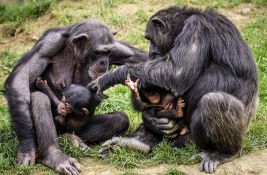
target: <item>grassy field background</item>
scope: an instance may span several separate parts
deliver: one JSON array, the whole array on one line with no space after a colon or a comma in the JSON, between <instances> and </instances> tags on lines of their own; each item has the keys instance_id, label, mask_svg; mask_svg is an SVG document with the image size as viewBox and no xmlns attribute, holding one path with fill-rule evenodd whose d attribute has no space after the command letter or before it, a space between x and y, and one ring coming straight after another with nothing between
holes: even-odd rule
<instances>
[{"instance_id":1,"label":"grassy field background","mask_svg":"<svg viewBox=\"0 0 267 175\"><path fill-rule=\"evenodd\" d=\"M152 0L145 1L139 0L94 0L88 1L62 0L58 1L54 0L32 0L18 5L1 5L0 8L0 117L0 174L53 174L54 172L39 164L28 168L16 166L15 161L17 149L17 142L13 131L10 126L10 121L4 94L3 84L16 62L24 52L30 49L43 31L50 27L72 24L83 19L91 18L98 19L102 21L111 28L118 31L117 39L124 40L134 45L147 51L148 47L148 43L143 36L146 23L151 15L160 9L173 5L192 6L202 8L212 8L226 15L237 25L245 39L251 48L254 56L257 62L260 78L259 97L259 105L256 118L253 121L246 136L241 153L241 155L258 150L266 149L267 145L267 56L267 0L215 0L217 1L191 0L184 1L178 0L164 0L160 1ZM173 165L180 164L194 164L200 160L194 156L198 151L194 145L189 145L184 148L174 148L165 141L158 145L152 153L145 155L118 148L108 157L104 159L100 158L97 153L100 146L97 146L89 153L84 153L72 147L72 145L61 139L61 148L68 154L80 160L88 157L98 162L110 165L115 165L121 169L123 174L131 174L131 168L137 167L142 168L148 165L156 165L164 163ZM130 93L126 87L120 85L110 89L106 93L110 97L97 108L97 113L104 113L114 111L123 111L128 114L131 124L128 133L132 132L138 125L141 121L140 113L133 110L130 104ZM184 174L174 168L166 171L166 174Z\"/></svg>"}]
</instances>

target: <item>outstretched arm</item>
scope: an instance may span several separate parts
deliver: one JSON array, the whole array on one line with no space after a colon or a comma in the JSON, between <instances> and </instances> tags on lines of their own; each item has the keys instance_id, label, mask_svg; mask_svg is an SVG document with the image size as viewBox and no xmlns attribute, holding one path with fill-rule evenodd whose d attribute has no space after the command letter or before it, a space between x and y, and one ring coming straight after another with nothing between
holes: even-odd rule
<instances>
[{"instance_id":1,"label":"outstretched arm","mask_svg":"<svg viewBox=\"0 0 267 175\"><path fill-rule=\"evenodd\" d=\"M129 88L132 92L132 100L134 107L141 111L145 108L146 104L146 103L143 102L140 96L138 89L138 83L139 79L138 79L134 82L131 80L130 75L129 73L127 76L127 80L126 78L125 83Z\"/></svg>"},{"instance_id":2,"label":"outstretched arm","mask_svg":"<svg viewBox=\"0 0 267 175\"><path fill-rule=\"evenodd\" d=\"M97 79L89 85L92 89L96 89L102 91L116 84L123 83L129 73L134 80L139 79L140 86L145 86L148 84L155 85L165 89L174 91L178 95L182 94L185 92L193 85L201 71L205 63L205 59L208 55L208 43L206 33L201 22L197 16L192 16L187 20L183 30L177 37L174 43L174 47L170 51L169 53L162 57L145 62L140 64L132 65L124 65L117 68L106 73Z\"/></svg>"}]
</instances>

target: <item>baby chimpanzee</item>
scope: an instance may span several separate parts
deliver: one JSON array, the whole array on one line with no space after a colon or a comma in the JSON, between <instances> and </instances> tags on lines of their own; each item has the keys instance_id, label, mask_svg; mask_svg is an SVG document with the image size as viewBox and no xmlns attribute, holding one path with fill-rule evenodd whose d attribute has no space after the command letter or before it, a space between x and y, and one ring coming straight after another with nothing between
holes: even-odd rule
<instances>
[{"instance_id":1,"label":"baby chimpanzee","mask_svg":"<svg viewBox=\"0 0 267 175\"><path fill-rule=\"evenodd\" d=\"M130 74L128 74L125 83L131 90L135 99L138 104L138 105L142 111L148 108L157 108L157 110L169 109L170 110L175 109L176 111L176 115L179 120L179 128L180 126L179 133L180 135L184 135L188 133L189 131L187 127L184 122L183 117L184 117L183 110L182 108L185 106L184 101L182 98L178 98L178 102L173 96L175 96L169 92L162 92L158 90L153 88L143 89L141 91L141 95L139 94L138 87L138 83L139 79L138 79L134 82L130 79ZM174 104L177 103L175 107L174 108Z\"/></svg>"},{"instance_id":2,"label":"baby chimpanzee","mask_svg":"<svg viewBox=\"0 0 267 175\"><path fill-rule=\"evenodd\" d=\"M62 91L62 98L60 101L55 95L50 88L46 80L43 80L39 77L36 82L36 87L48 96L52 104L57 107L57 114L58 114L55 118L56 123L59 125L59 129L64 132L79 132L83 126L87 124L89 117L93 115L94 110L98 103L93 94L85 87L78 85L73 84L67 88Z\"/></svg>"}]
</instances>

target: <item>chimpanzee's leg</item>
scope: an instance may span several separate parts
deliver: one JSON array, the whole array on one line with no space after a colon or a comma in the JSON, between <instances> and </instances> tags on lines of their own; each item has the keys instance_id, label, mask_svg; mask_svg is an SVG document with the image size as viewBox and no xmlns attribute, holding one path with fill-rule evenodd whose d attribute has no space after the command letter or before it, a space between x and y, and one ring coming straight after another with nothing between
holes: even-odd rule
<instances>
[{"instance_id":1,"label":"chimpanzee's leg","mask_svg":"<svg viewBox=\"0 0 267 175\"><path fill-rule=\"evenodd\" d=\"M200 170L208 173L212 173L216 171L217 166L235 157L241 147L242 141L246 127L247 117L244 112L244 106L242 102L233 96L222 92L213 92L207 94L202 97L196 109L193 114L190 126L190 130L192 135L193 140L195 141L196 145L205 151L202 155L202 161L200 165Z\"/></svg>"},{"instance_id":2,"label":"chimpanzee's leg","mask_svg":"<svg viewBox=\"0 0 267 175\"><path fill-rule=\"evenodd\" d=\"M31 100L32 114L34 122L35 129L38 147L38 153L41 159L43 164L58 171L58 172L70 175L77 175L80 170L80 166L78 162L73 158L68 156L61 152L58 145L57 139L57 135L55 126L51 110L50 100L46 95L41 92L33 92L31 95Z\"/></svg>"},{"instance_id":3,"label":"chimpanzee's leg","mask_svg":"<svg viewBox=\"0 0 267 175\"><path fill-rule=\"evenodd\" d=\"M122 137L114 137L103 144L102 147L99 152L102 156L106 156L109 152L111 150L112 150L114 145L115 145L127 148L128 149L138 151L147 153L148 152L158 143L162 140L162 135L157 134L152 131L148 128L142 123L135 131L134 133L129 135L130 136ZM149 115L152 113L148 112L143 112L143 115Z\"/></svg>"},{"instance_id":4,"label":"chimpanzee's leg","mask_svg":"<svg viewBox=\"0 0 267 175\"><path fill-rule=\"evenodd\" d=\"M81 131L81 132L76 134L80 137L80 138L88 144L92 144L102 142L107 140L115 136L119 135L127 130L129 126L129 121L127 115L121 112L111 112L113 113L102 114L91 117L88 123L88 126Z\"/></svg>"}]
</instances>

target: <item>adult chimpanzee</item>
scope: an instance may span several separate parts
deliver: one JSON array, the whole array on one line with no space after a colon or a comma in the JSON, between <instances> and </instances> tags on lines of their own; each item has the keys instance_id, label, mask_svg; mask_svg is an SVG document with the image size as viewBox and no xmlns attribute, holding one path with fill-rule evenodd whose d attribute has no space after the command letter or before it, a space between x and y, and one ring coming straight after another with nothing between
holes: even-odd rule
<instances>
[{"instance_id":1,"label":"adult chimpanzee","mask_svg":"<svg viewBox=\"0 0 267 175\"><path fill-rule=\"evenodd\" d=\"M37 90L34 83L39 76L43 77L59 99L61 99L61 90L73 84L79 84L83 86L108 70L109 64L123 64L129 62L133 62L138 57L137 62L147 58L145 53L126 44L114 41L112 32L104 25L96 21L87 20L73 25L50 29L45 32L29 52L24 54L12 71L5 84L7 99L14 129L16 133L19 143L19 148L17 158L18 164L25 165L30 165L35 163L37 153L44 164L62 173L69 174L77 174L80 169L77 161L61 152L57 142L57 134L53 119L56 109L56 105L50 103L49 98L43 93ZM84 137L92 143L106 140L126 130L128 126L128 121L127 116L123 113L116 112L95 117L84 131Z\"/></svg>"},{"instance_id":2,"label":"adult chimpanzee","mask_svg":"<svg viewBox=\"0 0 267 175\"><path fill-rule=\"evenodd\" d=\"M198 147L204 150L200 166L200 170L209 173L215 172L217 166L229 160L235 156L240 149L245 131L255 113L258 88L258 76L255 62L247 45L234 25L225 17L213 11L201 11L197 9L192 9L175 7L171 7L160 11L153 15L148 22L145 36L150 42L150 49L149 53L152 60L148 61L143 64L131 65L125 65L108 72L97 79L89 86L93 89L101 91L115 84L124 82L129 73L134 80L138 79L142 88L152 84L172 91L178 96L182 95L185 100L185 117L190 128L192 138ZM126 138L116 139L107 142L104 146L112 144L118 144L130 146L134 139L142 143L142 148L146 151L150 149L149 143L153 142L152 134L145 130L131 138ZM152 129L158 131L162 130L161 125L162 119L146 117L151 123L146 126L153 126Z\"/></svg>"}]
</instances>

